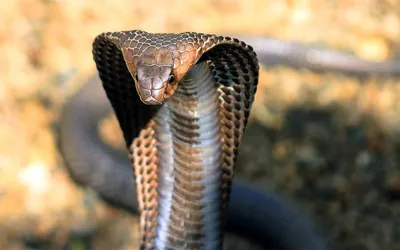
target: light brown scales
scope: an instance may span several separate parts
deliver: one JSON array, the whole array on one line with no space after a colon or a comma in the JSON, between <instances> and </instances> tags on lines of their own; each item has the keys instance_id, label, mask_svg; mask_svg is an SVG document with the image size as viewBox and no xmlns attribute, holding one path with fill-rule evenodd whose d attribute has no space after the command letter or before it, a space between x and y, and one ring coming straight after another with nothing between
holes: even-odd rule
<instances>
[{"instance_id":1,"label":"light brown scales","mask_svg":"<svg viewBox=\"0 0 400 250\"><path fill-rule=\"evenodd\" d=\"M220 167L223 172L221 190L222 212L228 204L231 183L241 137L245 128L257 87L259 66L256 55L252 48L239 40L226 37L190 32L178 34L153 34L135 30L120 32L104 33L95 38L93 45L94 59L108 97L117 116L127 144L134 169L141 215L142 249L153 249L157 231L158 195L159 174L157 165L159 161L159 148L156 133L156 123L153 118L160 106L145 105L141 100L150 98L141 96L141 91L156 91L151 93L160 103L168 99L175 91L183 78L198 61L206 61L210 64L219 96L219 102L214 104L219 106L221 121L223 146ZM149 79L148 75L152 75L151 84L146 84L145 79ZM138 73L138 67L143 67L144 71ZM162 97L157 91L163 91ZM171 73L174 79L171 83ZM203 248L199 245L194 248Z\"/></svg>"}]
</instances>

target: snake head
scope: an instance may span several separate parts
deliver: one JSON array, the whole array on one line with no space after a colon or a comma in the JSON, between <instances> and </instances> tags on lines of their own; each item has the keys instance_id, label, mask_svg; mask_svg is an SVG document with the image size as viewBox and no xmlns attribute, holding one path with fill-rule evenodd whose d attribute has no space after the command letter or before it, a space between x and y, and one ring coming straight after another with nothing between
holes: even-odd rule
<instances>
[{"instance_id":1,"label":"snake head","mask_svg":"<svg viewBox=\"0 0 400 250\"><path fill-rule=\"evenodd\" d=\"M161 104L174 94L179 82L183 79L202 54L204 49L209 47L214 44L214 40L205 44L203 40L205 34L197 34L188 32L179 34L169 34L167 33L153 34L138 30L133 31L111 32L103 33L96 38L93 45L93 51L96 63L101 72L106 69L110 70L114 68L122 68L126 66L135 83L135 87L139 97L144 104L151 105ZM114 60L120 56L119 50L122 54L123 60Z\"/></svg>"},{"instance_id":2,"label":"snake head","mask_svg":"<svg viewBox=\"0 0 400 250\"><path fill-rule=\"evenodd\" d=\"M141 100L145 104L150 105L154 105L161 104L173 94L177 86L174 74L171 67L166 66L152 65L138 65L137 68L136 75L134 76L135 84L136 89Z\"/></svg>"},{"instance_id":3,"label":"snake head","mask_svg":"<svg viewBox=\"0 0 400 250\"><path fill-rule=\"evenodd\" d=\"M160 48L150 47L145 50L141 56L134 59L134 69L129 70L135 81L135 87L140 98L143 103L149 105L154 105L161 104L173 94L177 87L177 78L174 73L174 65L172 55L170 50L166 48Z\"/></svg>"}]
</instances>

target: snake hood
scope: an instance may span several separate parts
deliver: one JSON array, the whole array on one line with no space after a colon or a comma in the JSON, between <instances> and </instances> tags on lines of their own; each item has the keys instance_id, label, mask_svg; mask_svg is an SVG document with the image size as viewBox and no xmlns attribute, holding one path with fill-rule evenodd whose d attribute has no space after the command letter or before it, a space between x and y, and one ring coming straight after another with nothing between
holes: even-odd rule
<instances>
[{"instance_id":1,"label":"snake hood","mask_svg":"<svg viewBox=\"0 0 400 250\"><path fill-rule=\"evenodd\" d=\"M215 57L211 60L220 60L221 53L229 53L228 58L240 58L244 55L247 62L250 58L257 58L255 53L252 47L234 38L194 32L187 32L175 34L171 33L150 33L139 30L130 30L132 31L110 32L102 33L95 40L93 46L93 55L99 72L106 71L111 71L120 72L128 70L134 81L135 86L141 101L145 104L160 104L173 95L179 82L183 79L194 65L202 58L206 60ZM212 53L211 51L215 52L215 47L222 47L219 45L223 45L220 52L216 53ZM255 69L258 70L258 61L255 59ZM104 62L100 62L102 58L109 58ZM222 69L229 66L220 65ZM236 48L234 50L228 49L232 47ZM236 62L242 66L243 63Z\"/></svg>"}]
</instances>

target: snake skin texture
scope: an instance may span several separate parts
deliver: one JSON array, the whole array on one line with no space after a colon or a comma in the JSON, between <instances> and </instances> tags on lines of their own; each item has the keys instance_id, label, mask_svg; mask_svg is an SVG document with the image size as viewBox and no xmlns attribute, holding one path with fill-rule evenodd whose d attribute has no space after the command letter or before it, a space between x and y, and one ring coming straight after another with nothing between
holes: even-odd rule
<instances>
[{"instance_id":1,"label":"snake skin texture","mask_svg":"<svg viewBox=\"0 0 400 250\"><path fill-rule=\"evenodd\" d=\"M233 38L191 32L176 34L152 34L137 30L120 32L104 33L95 38L93 45L93 53L98 71L108 98L112 105L124 135L134 170L141 218L141 249L221 249L223 240L224 216L228 203L238 149L247 121L258 83L258 59L251 46Z\"/></svg>"}]
</instances>

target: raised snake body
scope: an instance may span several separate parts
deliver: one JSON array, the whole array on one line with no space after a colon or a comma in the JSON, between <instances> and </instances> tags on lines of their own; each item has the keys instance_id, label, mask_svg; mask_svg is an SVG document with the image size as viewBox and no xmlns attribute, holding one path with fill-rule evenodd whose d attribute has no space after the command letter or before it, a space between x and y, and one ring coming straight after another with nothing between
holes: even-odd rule
<instances>
[{"instance_id":1,"label":"raised snake body","mask_svg":"<svg viewBox=\"0 0 400 250\"><path fill-rule=\"evenodd\" d=\"M186 85L169 85L162 94L150 91L158 88L141 81L136 81L136 89L146 94L140 95L143 101L152 104L160 102L172 95L161 109L143 104L139 99L134 87L138 62L133 59L151 47L151 38L146 40L136 39L134 31L125 33L107 33L98 37L94 44L94 55L104 87L116 113L135 166L135 174L141 212L142 242L143 248L151 248L155 246L183 247L186 243L188 248L211 246L220 247L223 209L217 209L226 205L233 168L233 164L227 164L229 168L222 166L212 156L206 164L211 167L187 175L187 152L195 152L193 161L207 158L213 152L220 153L220 160L228 155L228 163L234 163L241 134L244 128L255 89L258 68L256 60L250 48L236 40L230 45L221 45L211 49L207 45L202 53L197 52L191 62L180 71L175 68L175 62L165 64L174 74L174 82L185 81ZM134 189L130 174L131 170L125 167L126 163L115 155L96 138L97 134L90 128L110 110L104 102L104 95L98 92L98 81L93 81L78 94L64 113L64 121L61 130L61 147L73 176L81 182L90 185L108 200L131 209L136 209L136 203L131 193ZM240 184L234 184L227 216L227 229L246 234L266 247L273 246L283 249L324 249L325 243L297 213L274 196L269 197ZM234 60L237 65L233 70L245 68L248 72L254 71L247 84L253 92L249 95L245 84L235 88L235 73L226 61L239 51L248 57L244 66L239 64L244 60ZM396 73L399 69L396 64L373 67L373 63L350 57L359 67L350 73L365 73L374 68L376 73ZM159 60L165 60L165 53L151 51L140 65L154 66L159 64ZM83 119L76 114L79 105L83 105L94 119ZM183 115L191 109L200 109L208 113L203 120L197 113L190 117ZM154 70L165 85L170 79L170 74L165 74L162 68ZM201 96L207 96L205 101L199 101L183 107L180 101L184 98L199 100ZM230 140L234 147L229 149L218 146L218 135L225 143ZM191 191L202 196L185 196L187 180L191 180ZM203 216L188 216L178 210L184 206L191 209L192 214L201 214ZM218 115L221 121L232 115L232 124L215 124ZM79 122L82 128L87 121L86 129L71 132L74 122ZM196 147L187 145L203 145L198 141L211 142L196 152ZM224 169L227 179L219 178L220 173L214 171L220 168ZM104 106L87 105L90 98ZM224 108L223 103L230 99L235 103ZM193 231L187 230L182 234L182 224ZM175 183L171 181L171 176L178 176ZM198 197L201 203L190 203ZM142 44L142 52L138 53L138 45ZM220 38L211 36L216 44ZM222 187L221 196L218 195L218 187ZM238 132L229 134L236 126ZM226 101L222 95L229 93ZM247 99L249 104L242 107ZM207 166L203 161L198 165ZM237 128L235 121L241 122ZM189 125L191 131L184 130ZM262 54L261 60L268 55ZM214 132L210 127L218 128ZM72 134L79 138L74 140ZM156 220L158 214L162 219ZM197 83L205 83L202 87ZM210 66L214 71L207 70ZM296 223L290 224L293 219Z\"/></svg>"},{"instance_id":2,"label":"raised snake body","mask_svg":"<svg viewBox=\"0 0 400 250\"><path fill-rule=\"evenodd\" d=\"M124 135L134 169L141 219L141 249L222 249L223 217L227 206L239 144L249 116L258 82L258 60L253 48L238 40L226 37L191 32L178 34L153 34L140 31L105 33L97 37L93 44L93 53L95 62L106 93L113 107ZM148 105L163 104L155 106Z\"/></svg>"}]
</instances>

